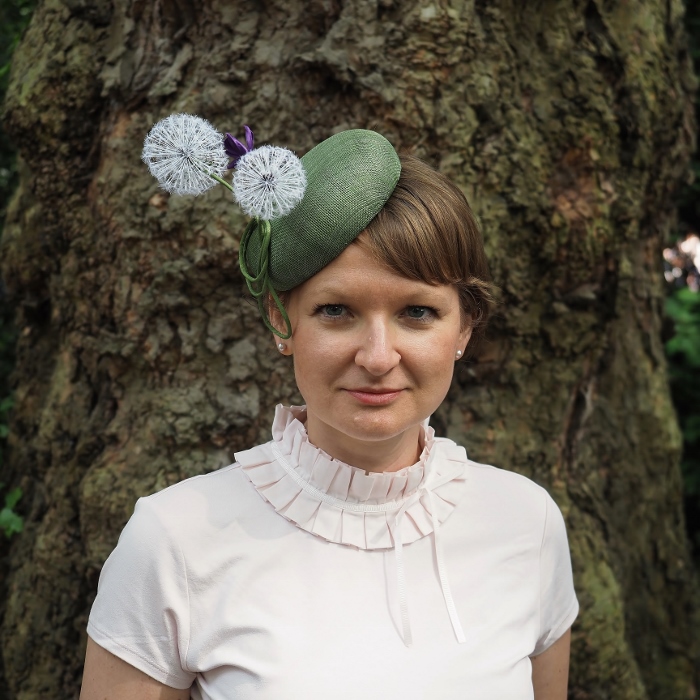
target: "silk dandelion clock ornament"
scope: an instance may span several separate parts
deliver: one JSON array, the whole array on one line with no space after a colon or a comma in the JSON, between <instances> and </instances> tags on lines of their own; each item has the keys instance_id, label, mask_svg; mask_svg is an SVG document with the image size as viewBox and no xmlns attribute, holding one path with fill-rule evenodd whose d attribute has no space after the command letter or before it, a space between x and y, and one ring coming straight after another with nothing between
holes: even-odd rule
<instances>
[{"instance_id":1,"label":"silk dandelion clock ornament","mask_svg":"<svg viewBox=\"0 0 700 700\"><path fill-rule=\"evenodd\" d=\"M268 220L285 216L302 200L306 186L306 176L301 160L291 151L284 148L267 145L254 149L254 134L248 126L244 126L246 145L227 132L224 141L224 148L230 158L229 169L235 168L232 187L234 196L245 213L253 217Z\"/></svg>"},{"instance_id":2,"label":"silk dandelion clock ornament","mask_svg":"<svg viewBox=\"0 0 700 700\"><path fill-rule=\"evenodd\" d=\"M228 133L224 137L206 119L186 114L174 114L158 122L151 130L145 140L142 156L151 173L167 192L182 195L197 195L209 190L217 181L233 192L234 198L252 219L242 237L240 244L239 265L251 293L257 301L264 322L272 332L283 338L291 337L291 326L285 310L269 278L268 262L271 250L271 221L286 217L303 200L307 183L306 172L301 160L291 151L285 148L266 145L255 149L253 131L245 125L245 144ZM286 326L286 334L271 325L265 306L268 295L280 311ZM246 252L250 242L259 253L254 264L256 271L251 273L246 262ZM233 185L223 179L224 172L234 168Z\"/></svg>"},{"instance_id":3,"label":"silk dandelion clock ornament","mask_svg":"<svg viewBox=\"0 0 700 700\"><path fill-rule=\"evenodd\" d=\"M250 216L271 220L288 214L302 200L306 185L306 177L300 160L288 149L272 146L262 146L243 155L237 163L233 178L233 193L244 212Z\"/></svg>"},{"instance_id":4,"label":"silk dandelion clock ornament","mask_svg":"<svg viewBox=\"0 0 700 700\"><path fill-rule=\"evenodd\" d=\"M145 139L142 156L151 173L165 190L173 194L182 195L198 195L212 188L227 171L228 157L224 148L223 136L206 120L196 116L185 114L173 114L155 124Z\"/></svg>"}]
</instances>

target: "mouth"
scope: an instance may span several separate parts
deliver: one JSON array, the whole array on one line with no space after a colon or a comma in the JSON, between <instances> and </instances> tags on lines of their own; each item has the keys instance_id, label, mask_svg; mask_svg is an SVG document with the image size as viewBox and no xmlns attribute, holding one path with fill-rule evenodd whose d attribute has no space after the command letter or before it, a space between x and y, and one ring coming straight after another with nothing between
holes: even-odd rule
<instances>
[{"instance_id":1,"label":"mouth","mask_svg":"<svg viewBox=\"0 0 700 700\"><path fill-rule=\"evenodd\" d=\"M388 389L364 388L346 390L351 396L363 404L374 405L383 405L388 404L395 400L402 393L403 389Z\"/></svg>"}]
</instances>

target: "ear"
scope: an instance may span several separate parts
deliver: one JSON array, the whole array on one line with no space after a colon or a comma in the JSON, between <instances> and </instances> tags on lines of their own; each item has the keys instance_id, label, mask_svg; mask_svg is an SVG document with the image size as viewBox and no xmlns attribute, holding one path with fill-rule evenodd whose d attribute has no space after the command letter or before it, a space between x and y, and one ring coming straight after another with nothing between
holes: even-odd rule
<instances>
[{"instance_id":1,"label":"ear","mask_svg":"<svg viewBox=\"0 0 700 700\"><path fill-rule=\"evenodd\" d=\"M473 325L471 321L460 331L458 342L458 349L462 350L463 355L471 338L473 329Z\"/></svg>"},{"instance_id":2,"label":"ear","mask_svg":"<svg viewBox=\"0 0 700 700\"><path fill-rule=\"evenodd\" d=\"M268 317L271 325L282 334L286 334L288 330L285 322L279 309L272 299L269 295L266 302ZM284 349L280 350L281 354L288 355L292 355L292 337L284 339L273 333L272 337L276 346L279 351L279 343L286 345ZM286 310L288 308L287 297L279 300L284 304Z\"/></svg>"}]
</instances>

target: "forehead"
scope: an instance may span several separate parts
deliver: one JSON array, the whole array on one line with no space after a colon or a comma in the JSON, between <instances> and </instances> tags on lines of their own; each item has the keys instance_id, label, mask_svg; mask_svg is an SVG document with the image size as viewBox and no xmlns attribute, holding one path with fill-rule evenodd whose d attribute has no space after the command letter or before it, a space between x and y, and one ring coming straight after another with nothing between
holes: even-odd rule
<instances>
[{"instance_id":1,"label":"forehead","mask_svg":"<svg viewBox=\"0 0 700 700\"><path fill-rule=\"evenodd\" d=\"M451 285L432 285L420 280L410 279L398 274L376 259L361 243L349 245L337 258L296 289L303 296L314 295L346 295L355 294L391 298L397 296L420 296L423 301L434 300L437 304L457 297L457 290Z\"/></svg>"}]
</instances>

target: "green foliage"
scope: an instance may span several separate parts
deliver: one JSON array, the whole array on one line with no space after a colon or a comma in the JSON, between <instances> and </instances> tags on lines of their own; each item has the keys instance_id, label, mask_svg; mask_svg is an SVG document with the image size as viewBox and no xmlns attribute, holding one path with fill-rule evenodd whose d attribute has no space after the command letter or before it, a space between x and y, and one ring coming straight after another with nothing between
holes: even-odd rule
<instances>
[{"instance_id":1,"label":"green foliage","mask_svg":"<svg viewBox=\"0 0 700 700\"><path fill-rule=\"evenodd\" d=\"M684 486L684 502L688 533L694 545L694 555L700 565L700 295L687 288L670 288L665 311L674 324L674 335L666 343L666 353L668 358L673 401L678 415L684 442L683 456L681 464ZM688 233L700 231L700 158L696 150L690 162L691 181L683 187L679 197L679 228L674 238L681 239ZM688 35L689 51L696 75L700 75L700 4L694 0L685 0L685 25ZM696 119L700 125L700 93L696 93L695 102Z\"/></svg>"},{"instance_id":2,"label":"green foliage","mask_svg":"<svg viewBox=\"0 0 700 700\"><path fill-rule=\"evenodd\" d=\"M22 496L22 492L21 488L17 487L9 491L5 496L5 505L0 512L0 530L2 530L8 539L14 534L19 533L23 530L23 518L14 511L15 507ZM0 483L0 489L5 485Z\"/></svg>"},{"instance_id":3,"label":"green foliage","mask_svg":"<svg viewBox=\"0 0 700 700\"><path fill-rule=\"evenodd\" d=\"M666 343L673 401L677 411L683 436L684 447L681 468L684 485L684 498L686 521L696 560L700 563L700 294L686 287L673 290L666 303L666 312L674 323L675 334Z\"/></svg>"},{"instance_id":4,"label":"green foliage","mask_svg":"<svg viewBox=\"0 0 700 700\"><path fill-rule=\"evenodd\" d=\"M688 370L691 375L693 368L700 368L700 295L685 287L676 290L666 299L666 313L673 320L675 328L675 334L666 344L667 353L671 356L678 354L682 355L681 361L675 368L677 373L685 374L684 369Z\"/></svg>"},{"instance_id":5,"label":"green foliage","mask_svg":"<svg viewBox=\"0 0 700 700\"><path fill-rule=\"evenodd\" d=\"M669 357L672 393L684 438L684 454L682 465L685 484L685 491L688 496L700 498L700 293L694 292L687 288L675 289L666 301L666 313L674 321L675 333L666 344L666 350Z\"/></svg>"}]
</instances>

